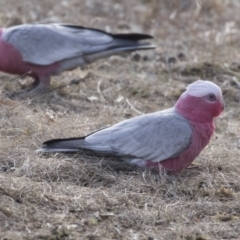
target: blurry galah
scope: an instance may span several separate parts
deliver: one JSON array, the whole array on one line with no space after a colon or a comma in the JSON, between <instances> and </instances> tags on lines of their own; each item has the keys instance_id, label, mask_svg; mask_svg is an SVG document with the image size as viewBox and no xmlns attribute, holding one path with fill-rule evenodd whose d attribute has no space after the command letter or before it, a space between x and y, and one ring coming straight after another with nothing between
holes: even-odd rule
<instances>
[{"instance_id":1,"label":"blurry galah","mask_svg":"<svg viewBox=\"0 0 240 240\"><path fill-rule=\"evenodd\" d=\"M104 57L129 51L151 49L156 48L149 43L140 42L140 40L149 39L153 37L149 35L133 33L134 34L110 34L100 30L71 25L61 24L26 24L4 29L0 29L0 70L7 73L32 76L35 80L34 84L36 87L35 92L41 91L49 86L50 82L50 76L59 74L64 71L73 69L81 65L87 64Z\"/></svg>"},{"instance_id":2,"label":"blurry galah","mask_svg":"<svg viewBox=\"0 0 240 240\"><path fill-rule=\"evenodd\" d=\"M157 112L139 116L121 122L108 128L95 132L85 137L62 139L55 139L44 142L42 149L37 150L41 152L85 152L88 154L107 156L116 156L132 164L135 164L141 167L157 167L161 166L166 170L172 172L179 172L191 163L208 143L215 130L214 118L220 115L224 108L221 89L215 84L209 81L198 80L188 86L186 91L180 97L173 108Z\"/></svg>"}]
</instances>

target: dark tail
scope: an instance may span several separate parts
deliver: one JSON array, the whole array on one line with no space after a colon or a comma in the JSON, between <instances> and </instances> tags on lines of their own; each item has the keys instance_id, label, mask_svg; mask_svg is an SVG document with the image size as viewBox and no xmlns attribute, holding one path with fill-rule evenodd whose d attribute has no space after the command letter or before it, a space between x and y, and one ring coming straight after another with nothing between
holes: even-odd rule
<instances>
[{"instance_id":1,"label":"dark tail","mask_svg":"<svg viewBox=\"0 0 240 240\"><path fill-rule=\"evenodd\" d=\"M108 57L114 55L123 54L121 53L127 52L131 52L141 50L145 50L154 49L155 47L155 46L145 42L146 43L139 43L135 41L131 42L127 41L127 43L125 42L123 43L122 41L124 40L120 40L119 44L117 44L108 48L107 50L102 51L92 54L86 55L84 58L87 63L90 63L96 60Z\"/></svg>"},{"instance_id":2,"label":"dark tail","mask_svg":"<svg viewBox=\"0 0 240 240\"><path fill-rule=\"evenodd\" d=\"M148 42L142 42L142 40L148 39L152 39L153 37L151 35L134 33L129 33L131 34L111 34L111 35L114 39L113 43L109 46L107 50L118 50L119 52L130 51L148 49L154 49L155 47L155 46Z\"/></svg>"},{"instance_id":3,"label":"dark tail","mask_svg":"<svg viewBox=\"0 0 240 240\"><path fill-rule=\"evenodd\" d=\"M149 39L153 38L152 36L145 34L112 34L110 35L114 38L113 39L112 43L109 44L104 47L105 49L92 54L89 54L85 56L85 58L86 62L90 63L96 60L114 55L120 54L126 52L130 52L140 50L144 50L155 49L156 47L150 43L148 42L141 41L145 39Z\"/></svg>"},{"instance_id":4,"label":"dark tail","mask_svg":"<svg viewBox=\"0 0 240 240\"><path fill-rule=\"evenodd\" d=\"M76 138L60 139L54 139L47 141L43 143L42 148L38 149L37 152L41 152L45 153L50 152L67 152L71 153L76 152L82 152L82 146L84 142L85 137Z\"/></svg>"},{"instance_id":5,"label":"dark tail","mask_svg":"<svg viewBox=\"0 0 240 240\"><path fill-rule=\"evenodd\" d=\"M139 41L147 39L153 39L153 36L146 34L132 33L129 33L125 34L111 34L111 36L117 39L127 40L132 41Z\"/></svg>"},{"instance_id":6,"label":"dark tail","mask_svg":"<svg viewBox=\"0 0 240 240\"><path fill-rule=\"evenodd\" d=\"M119 34L115 34L107 33L106 31L94 28L88 28L81 26L69 24L61 24L61 25L66 27L73 28L81 30L83 29L90 30L98 32L109 35L115 38L134 41L138 41L148 39L152 39L153 37L153 36L146 34L133 33Z\"/></svg>"}]
</instances>

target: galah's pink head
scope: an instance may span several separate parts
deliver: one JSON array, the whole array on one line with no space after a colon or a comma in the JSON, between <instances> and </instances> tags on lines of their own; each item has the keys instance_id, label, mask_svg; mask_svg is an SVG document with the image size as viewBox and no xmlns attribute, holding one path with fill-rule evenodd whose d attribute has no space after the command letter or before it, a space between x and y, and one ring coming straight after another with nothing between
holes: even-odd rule
<instances>
[{"instance_id":1,"label":"galah's pink head","mask_svg":"<svg viewBox=\"0 0 240 240\"><path fill-rule=\"evenodd\" d=\"M217 85L212 82L208 81L199 80L189 85L188 85L187 89L180 97L175 106L176 111L185 117L190 120L198 121L202 122L207 121L212 121L214 117L218 117L224 108L224 104L222 96L222 91Z\"/></svg>"}]
</instances>

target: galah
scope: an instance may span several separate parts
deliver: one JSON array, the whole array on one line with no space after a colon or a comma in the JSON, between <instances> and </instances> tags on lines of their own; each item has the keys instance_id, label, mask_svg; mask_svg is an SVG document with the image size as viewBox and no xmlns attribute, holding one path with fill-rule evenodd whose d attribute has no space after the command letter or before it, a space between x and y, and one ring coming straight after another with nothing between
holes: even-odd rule
<instances>
[{"instance_id":1,"label":"galah","mask_svg":"<svg viewBox=\"0 0 240 240\"><path fill-rule=\"evenodd\" d=\"M111 34L98 29L86 28L79 26L63 24L24 24L22 25L0 29L0 71L12 74L23 75L28 75L34 78L35 92L41 91L48 87L50 83L50 76L60 74L61 72L74 69L79 66L90 63L98 59L106 57L124 52L140 50L151 49L156 48L148 42L140 42L141 40L153 38L152 36L145 34L131 33L133 34Z\"/></svg>"},{"instance_id":2,"label":"galah","mask_svg":"<svg viewBox=\"0 0 240 240\"><path fill-rule=\"evenodd\" d=\"M81 152L93 155L106 156L115 156L122 159L131 164L135 164L141 167L158 168L160 167L168 172L179 172L185 168L199 155L202 150L209 142L215 128L214 118L220 115L224 108L224 104L221 90L215 83L208 81L199 80L189 85L186 90L180 97L173 107L165 110L139 116L123 121L117 124L90 134L84 137L63 139L55 139L44 142L40 152Z\"/></svg>"}]
</instances>

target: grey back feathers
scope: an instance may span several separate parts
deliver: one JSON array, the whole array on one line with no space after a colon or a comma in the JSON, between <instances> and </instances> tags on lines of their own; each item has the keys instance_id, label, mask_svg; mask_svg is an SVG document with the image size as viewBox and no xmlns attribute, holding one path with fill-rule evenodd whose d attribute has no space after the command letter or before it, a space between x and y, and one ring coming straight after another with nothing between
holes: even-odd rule
<instances>
[{"instance_id":1,"label":"grey back feathers","mask_svg":"<svg viewBox=\"0 0 240 240\"><path fill-rule=\"evenodd\" d=\"M5 29L3 32L3 40L13 45L21 54L24 61L32 64L41 65L47 65L69 59L83 57L87 55L95 54L99 52L108 51L107 56L125 51L131 51L139 49L150 49L155 47L147 43L139 43L139 40L147 39L152 37L145 34L109 34L100 30L61 24L26 24ZM102 54L97 57L95 56L93 60L99 58L106 57Z\"/></svg>"},{"instance_id":2,"label":"grey back feathers","mask_svg":"<svg viewBox=\"0 0 240 240\"><path fill-rule=\"evenodd\" d=\"M138 158L155 162L157 162L178 156L182 151L188 148L191 142L192 129L188 121L174 110L174 108L166 110L140 116L127 120L121 122L108 128L101 130L89 135L84 138L62 139L51 140L44 143L41 151L46 152L61 152L61 150L64 152L74 152L88 150L98 155L117 156L121 158Z\"/></svg>"}]
</instances>

